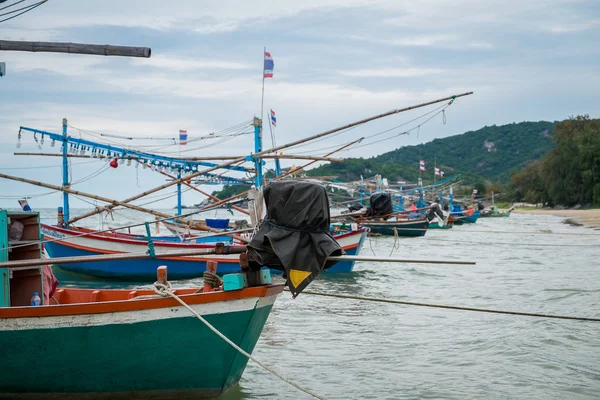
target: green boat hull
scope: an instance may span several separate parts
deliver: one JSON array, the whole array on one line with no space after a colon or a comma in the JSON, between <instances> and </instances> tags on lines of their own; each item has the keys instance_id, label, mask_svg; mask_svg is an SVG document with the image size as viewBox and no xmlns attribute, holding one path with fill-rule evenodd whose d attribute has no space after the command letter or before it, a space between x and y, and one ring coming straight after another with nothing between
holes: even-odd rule
<instances>
[{"instance_id":1,"label":"green boat hull","mask_svg":"<svg viewBox=\"0 0 600 400\"><path fill-rule=\"evenodd\" d=\"M10 351L3 351L0 367L0 398L54 398L149 399L188 396L200 397L217 396L239 381L248 360L210 330L195 317L191 316L137 322L88 326L70 326L66 324L48 329L0 330L0 342L10 346ZM272 307L270 304L241 311L220 313L203 316L216 328L250 354L258 340ZM180 308L177 312L190 314L187 310Z\"/></svg>"},{"instance_id":2,"label":"green boat hull","mask_svg":"<svg viewBox=\"0 0 600 400\"><path fill-rule=\"evenodd\" d=\"M439 224L437 223L430 223L428 227L428 229L451 229L453 225L454 224L447 224L443 226L439 226Z\"/></svg>"}]
</instances>

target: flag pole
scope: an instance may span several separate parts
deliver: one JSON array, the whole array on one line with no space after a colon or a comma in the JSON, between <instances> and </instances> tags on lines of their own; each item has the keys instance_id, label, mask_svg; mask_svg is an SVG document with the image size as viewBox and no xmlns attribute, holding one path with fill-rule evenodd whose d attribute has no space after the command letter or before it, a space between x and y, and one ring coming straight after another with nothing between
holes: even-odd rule
<instances>
[{"instance_id":1,"label":"flag pole","mask_svg":"<svg viewBox=\"0 0 600 400\"><path fill-rule=\"evenodd\" d=\"M260 116L258 120L255 119L254 125L255 133L255 154L262 152L262 135L263 123L264 101L265 70L266 45L263 50L263 54L262 63L263 67L262 74L262 86L261 103L261 107ZM255 159L256 176L255 185L257 190L261 190L263 185L262 178L262 159Z\"/></svg>"},{"instance_id":2,"label":"flag pole","mask_svg":"<svg viewBox=\"0 0 600 400\"><path fill-rule=\"evenodd\" d=\"M265 76L265 72L264 67L265 63L266 47L265 45L263 52L263 57L262 64L263 62L262 82L262 87L261 106L261 110L260 114L261 122L263 118L264 104L264 92Z\"/></svg>"}]
</instances>

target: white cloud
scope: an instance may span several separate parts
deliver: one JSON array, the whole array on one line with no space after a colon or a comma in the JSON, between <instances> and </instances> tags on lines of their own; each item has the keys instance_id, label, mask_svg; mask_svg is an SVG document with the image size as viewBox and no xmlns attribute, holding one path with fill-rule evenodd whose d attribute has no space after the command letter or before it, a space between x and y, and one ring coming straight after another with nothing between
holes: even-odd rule
<instances>
[{"instance_id":1,"label":"white cloud","mask_svg":"<svg viewBox=\"0 0 600 400\"><path fill-rule=\"evenodd\" d=\"M558 34L565 33L570 33L586 31L598 26L600 26L600 20L582 21L581 20L569 24L557 23L549 25L546 29L549 32Z\"/></svg>"},{"instance_id":2,"label":"white cloud","mask_svg":"<svg viewBox=\"0 0 600 400\"><path fill-rule=\"evenodd\" d=\"M367 69L355 70L339 71L343 76L356 77L398 77L402 78L409 77L420 77L435 74L439 74L445 71L441 69L429 68L383 68L381 69Z\"/></svg>"},{"instance_id":3,"label":"white cloud","mask_svg":"<svg viewBox=\"0 0 600 400\"><path fill-rule=\"evenodd\" d=\"M241 62L230 61L210 59L190 59L177 57L176 55L159 55L146 59L133 59L132 61L134 65L145 66L150 66L160 68L166 70L188 70L211 69L233 70L256 69L256 66Z\"/></svg>"}]
</instances>

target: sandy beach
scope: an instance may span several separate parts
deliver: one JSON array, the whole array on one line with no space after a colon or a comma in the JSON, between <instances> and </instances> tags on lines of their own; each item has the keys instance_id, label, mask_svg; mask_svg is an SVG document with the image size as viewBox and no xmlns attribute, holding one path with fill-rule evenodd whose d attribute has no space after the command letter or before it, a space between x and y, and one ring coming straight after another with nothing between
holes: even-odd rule
<instances>
[{"instance_id":1,"label":"sandy beach","mask_svg":"<svg viewBox=\"0 0 600 400\"><path fill-rule=\"evenodd\" d=\"M543 209L516 209L512 211L515 213L538 214L543 214L564 217L588 227L600 229L600 209L574 210L565 210Z\"/></svg>"}]
</instances>

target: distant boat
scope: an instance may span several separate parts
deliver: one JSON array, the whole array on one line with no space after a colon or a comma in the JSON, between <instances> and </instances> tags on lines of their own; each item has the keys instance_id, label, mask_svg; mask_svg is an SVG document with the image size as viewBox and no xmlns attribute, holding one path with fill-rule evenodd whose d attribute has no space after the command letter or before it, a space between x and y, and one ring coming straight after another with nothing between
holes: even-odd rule
<instances>
[{"instance_id":1,"label":"distant boat","mask_svg":"<svg viewBox=\"0 0 600 400\"><path fill-rule=\"evenodd\" d=\"M492 208L487 210L482 211L480 216L483 217L510 217L511 211L512 213L512 208L507 211L503 212L499 210L496 206L492 206Z\"/></svg>"},{"instance_id":2,"label":"distant boat","mask_svg":"<svg viewBox=\"0 0 600 400\"><path fill-rule=\"evenodd\" d=\"M480 215L480 213L478 210L474 210L470 206L467 210L463 210L460 205L454 205L451 212L451 216L454 217L454 225L461 225L465 223L476 223L476 222Z\"/></svg>"},{"instance_id":3,"label":"distant boat","mask_svg":"<svg viewBox=\"0 0 600 400\"><path fill-rule=\"evenodd\" d=\"M425 235L429 225L427 218L420 218L416 219L411 219L380 221L369 220L361 223L362 227L369 228L371 233L385 235L394 236L417 237Z\"/></svg>"}]
</instances>

